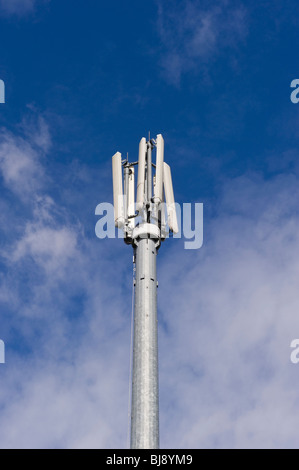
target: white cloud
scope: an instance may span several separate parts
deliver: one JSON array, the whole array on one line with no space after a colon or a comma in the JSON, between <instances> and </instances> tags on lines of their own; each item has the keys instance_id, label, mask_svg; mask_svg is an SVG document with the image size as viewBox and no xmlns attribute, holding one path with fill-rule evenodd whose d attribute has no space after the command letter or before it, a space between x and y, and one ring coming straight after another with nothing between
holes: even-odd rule
<instances>
[{"instance_id":1,"label":"white cloud","mask_svg":"<svg viewBox=\"0 0 299 470\"><path fill-rule=\"evenodd\" d=\"M34 195L33 202L33 218L28 221L24 226L21 238L17 239L11 246L4 256L12 263L17 263L29 257L38 266L39 266L49 274L58 276L63 270L71 258L77 256L77 239L80 234L80 226L75 227L68 224L66 211L57 207L53 199L48 195ZM58 221L59 217L64 219L64 223Z\"/></svg>"},{"instance_id":2,"label":"white cloud","mask_svg":"<svg viewBox=\"0 0 299 470\"><path fill-rule=\"evenodd\" d=\"M1 369L0 406L1 410L0 443L1 448L43 448L114 447L116 442L121 446L126 446L130 323L128 313L131 307L124 308L121 291L116 293L110 279L115 276L115 265L111 263L109 254L96 238L92 242L85 239L79 222L69 223L67 208L61 208L42 186L37 192L32 191L32 199L24 201L32 209L19 215L18 222L24 230L16 233L12 230L6 237L5 243L1 248L1 262L4 269L0 291L1 313L1 334L7 346L6 363ZM17 136L9 135L9 149L22 148L22 160L31 161L32 148ZM35 159L40 158L41 149L35 149ZM20 183L23 179L18 176L13 181ZM21 196L19 192L14 192L17 198ZM118 266L122 270L121 257ZM11 218L15 215L12 209Z\"/></svg>"},{"instance_id":3,"label":"white cloud","mask_svg":"<svg viewBox=\"0 0 299 470\"><path fill-rule=\"evenodd\" d=\"M7 16L11 15L15 15L20 16L28 14L33 13L37 5L45 3L50 0L0 0L0 13Z\"/></svg>"},{"instance_id":4,"label":"white cloud","mask_svg":"<svg viewBox=\"0 0 299 470\"><path fill-rule=\"evenodd\" d=\"M243 5L236 7L231 6L230 3L219 1L213 4L189 0L176 8L172 2L158 2L158 19L157 26L162 46L162 57L161 64L165 78L171 83L178 86L182 75L189 72L206 74L206 66L218 56L220 50L227 48L233 50L237 48L239 42L244 40L247 34L246 17L246 11Z\"/></svg>"},{"instance_id":5,"label":"white cloud","mask_svg":"<svg viewBox=\"0 0 299 470\"><path fill-rule=\"evenodd\" d=\"M52 144L50 132L49 127L43 116L34 114L37 112L32 106L27 106L35 113L31 116L26 116L23 120L21 127L29 141L34 145L46 153L50 150Z\"/></svg>"},{"instance_id":6,"label":"white cloud","mask_svg":"<svg viewBox=\"0 0 299 470\"><path fill-rule=\"evenodd\" d=\"M44 170L39 160L39 156L34 148L26 141L20 137L16 138L4 129L0 137L0 169L5 185L19 196L21 197L27 197L29 193L33 193L41 187L44 175Z\"/></svg>"},{"instance_id":7,"label":"white cloud","mask_svg":"<svg viewBox=\"0 0 299 470\"><path fill-rule=\"evenodd\" d=\"M36 1L37 0L0 0L0 6L3 11L8 14L22 14L33 11Z\"/></svg>"},{"instance_id":8,"label":"white cloud","mask_svg":"<svg viewBox=\"0 0 299 470\"><path fill-rule=\"evenodd\" d=\"M290 341L299 336L298 297L299 257L298 178L289 173L266 180L259 175L251 174L225 182L222 194L217 203L217 214L213 220L204 222L204 246L198 252L180 251L178 241L173 239L158 260L159 296L160 387L161 443L163 448L232 447L298 447L296 435L297 428L299 376L297 366L290 362ZM0 446L4 448L54 448L126 447L129 378L130 304L131 269L128 265L131 255L124 247L115 268L115 251L120 244L119 240L99 241L86 239L79 223L71 223L67 216L67 210L59 207L55 198L41 190L35 195L32 213L18 221L25 228L21 234L13 232L1 252L5 275L0 292L2 327L6 325L6 364L1 368L0 409ZM11 137L18 148L18 138Z\"/></svg>"},{"instance_id":9,"label":"white cloud","mask_svg":"<svg viewBox=\"0 0 299 470\"><path fill-rule=\"evenodd\" d=\"M1 413L0 442L1 448L113 448L115 442L126 442L126 398L127 392L123 373L118 365L122 355L127 353L118 346L118 354L112 353L113 359L109 358L109 351L104 359L102 350L93 343L89 349L82 347L78 338L77 348L70 343L63 346L72 348L71 360L58 362L44 358L40 361L31 362L27 364L20 361L12 374L6 374L7 383L0 393L0 400L8 405ZM6 367L14 368L8 363Z\"/></svg>"},{"instance_id":10,"label":"white cloud","mask_svg":"<svg viewBox=\"0 0 299 470\"><path fill-rule=\"evenodd\" d=\"M299 221L296 207L299 195L297 178L290 174L267 180L253 174L226 183L222 199L218 203L218 217L205 227L205 246L195 255L171 253L160 274L160 310L167 329L160 334L161 355L162 423L163 447L237 447L297 447L296 422L294 418L298 413L298 370L290 361L290 341L299 336L299 304L297 282L299 271ZM168 429L176 429L170 435Z\"/></svg>"},{"instance_id":11,"label":"white cloud","mask_svg":"<svg viewBox=\"0 0 299 470\"><path fill-rule=\"evenodd\" d=\"M299 192L296 178L292 175L280 176L267 181L257 175L248 175L238 179L227 181L219 205L218 216L205 226L205 246L196 253L177 252L174 239L172 249L159 262L160 374L161 445L166 448L229 447L297 447L298 377L296 365L290 363L290 342L299 332L297 283L299 272L299 221L295 210ZM113 448L126 446L127 416L130 302L128 289L123 294L116 288L115 271L108 259L101 257L99 268L92 254L94 248L89 244L79 247L70 243L70 257L64 241L63 226L57 226L56 236L60 241L47 248L53 234L48 232L39 239L25 233L22 245L37 263L43 263L44 252L51 257L55 251L69 267L59 279L60 287L53 281L53 271L48 270L43 286L31 287L36 310L43 310L40 328L43 347L37 342L38 357L32 358L23 371L22 358L12 357L3 381L0 441L2 447L100 447ZM87 296L79 319L67 320L67 298L79 289L80 283ZM60 299L62 282L65 298ZM28 328L36 328L36 319ZM79 336L74 335L73 327Z\"/></svg>"},{"instance_id":12,"label":"white cloud","mask_svg":"<svg viewBox=\"0 0 299 470\"><path fill-rule=\"evenodd\" d=\"M30 254L37 263L41 263L44 268L57 271L58 267L60 270L68 259L75 254L76 240L76 236L72 231L64 227L62 228L55 229L48 227L35 228L34 226L29 226L26 230L25 235L16 245L13 255L13 261L18 261L23 257Z\"/></svg>"}]
</instances>

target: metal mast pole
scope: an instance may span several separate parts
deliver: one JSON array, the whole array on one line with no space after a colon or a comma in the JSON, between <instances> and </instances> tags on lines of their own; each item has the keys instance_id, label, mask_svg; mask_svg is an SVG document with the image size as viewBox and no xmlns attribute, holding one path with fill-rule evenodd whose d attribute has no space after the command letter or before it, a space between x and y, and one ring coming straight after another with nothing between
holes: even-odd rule
<instances>
[{"instance_id":1,"label":"metal mast pole","mask_svg":"<svg viewBox=\"0 0 299 470\"><path fill-rule=\"evenodd\" d=\"M157 283L156 262L157 252L163 240L167 237L166 226L174 233L178 233L178 228L170 168L164 161L164 140L162 135L158 134L155 140L149 137L147 143L145 136L140 140L138 162L129 163L128 159L122 160L120 152L116 152L112 158L114 213L115 226L124 231L124 240L126 244L132 244L134 251L134 261L136 269L135 282L134 327L132 373L131 419L130 448L135 449L159 449L159 397L158 374L158 334L157 311ZM135 165L138 165L137 193L135 206ZM156 164L152 164L152 149L156 147ZM165 193L167 212L167 223L165 219L164 194ZM156 168L154 177L152 177L152 167ZM122 166L124 175L124 192L123 187Z\"/></svg>"},{"instance_id":2,"label":"metal mast pole","mask_svg":"<svg viewBox=\"0 0 299 470\"><path fill-rule=\"evenodd\" d=\"M136 265L134 319L133 364L132 391L131 424L131 449L159 449L159 404L158 381L158 339L157 316L157 278L156 269L157 243L145 230L144 236L135 241L134 258ZM151 203L152 195L152 167L151 156L152 146L150 140L147 145L145 190L146 194L146 208L144 216L145 222L150 224Z\"/></svg>"},{"instance_id":3,"label":"metal mast pole","mask_svg":"<svg viewBox=\"0 0 299 470\"><path fill-rule=\"evenodd\" d=\"M148 239L143 239L138 242L136 249L136 274L135 297L134 326L133 367L132 399L131 420L131 449L159 449L159 408L158 385L158 349L157 326L157 291L156 268L156 252L155 241Z\"/></svg>"}]
</instances>

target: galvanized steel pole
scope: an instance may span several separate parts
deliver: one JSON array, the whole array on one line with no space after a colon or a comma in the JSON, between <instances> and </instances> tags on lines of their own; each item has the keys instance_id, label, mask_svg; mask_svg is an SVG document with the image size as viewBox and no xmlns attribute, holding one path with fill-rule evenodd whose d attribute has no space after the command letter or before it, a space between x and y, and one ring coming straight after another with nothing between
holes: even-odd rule
<instances>
[{"instance_id":1,"label":"galvanized steel pole","mask_svg":"<svg viewBox=\"0 0 299 470\"><path fill-rule=\"evenodd\" d=\"M157 316L157 288L156 265L156 248L154 240L147 238L139 239L135 252L136 274L134 318L133 366L131 421L131 449L159 449L159 405L158 382L158 339Z\"/></svg>"},{"instance_id":2,"label":"galvanized steel pole","mask_svg":"<svg viewBox=\"0 0 299 470\"><path fill-rule=\"evenodd\" d=\"M134 258L136 265L135 290L134 321L133 362L132 393L131 420L131 448L138 449L159 449L159 404L158 381L158 339L157 316L157 285L156 262L157 251L155 239L150 238L150 233L146 234L146 238L137 239L135 243ZM150 223L152 190L152 160L151 155L152 145L149 140L147 144L145 189L146 201L146 208L144 216L145 222Z\"/></svg>"}]
</instances>

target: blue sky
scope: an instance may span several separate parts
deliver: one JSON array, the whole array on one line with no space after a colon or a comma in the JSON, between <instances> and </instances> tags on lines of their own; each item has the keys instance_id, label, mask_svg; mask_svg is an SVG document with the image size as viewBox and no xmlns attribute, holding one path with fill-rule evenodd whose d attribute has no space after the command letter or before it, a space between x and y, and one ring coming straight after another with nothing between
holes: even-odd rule
<instances>
[{"instance_id":1,"label":"blue sky","mask_svg":"<svg viewBox=\"0 0 299 470\"><path fill-rule=\"evenodd\" d=\"M0 104L0 228L0 337L6 345L6 364L0 364L0 448L122 448L127 446L130 336L132 277L132 251L119 240L98 240L95 235L95 207L101 202L112 202L111 156L118 150L135 162L141 136L164 134L166 160L171 165L176 201L204 203L204 245L199 251L185 250L181 240L172 239L164 243L158 255L161 448L207 448L298 447L297 427L299 410L298 365L290 363L290 342L299 337L298 300L299 249L298 182L299 173L298 128L299 106L290 101L290 82L299 76L296 55L299 5L294 1L199 1L123 1L0 0L0 77L6 85L6 104Z\"/></svg>"}]
</instances>

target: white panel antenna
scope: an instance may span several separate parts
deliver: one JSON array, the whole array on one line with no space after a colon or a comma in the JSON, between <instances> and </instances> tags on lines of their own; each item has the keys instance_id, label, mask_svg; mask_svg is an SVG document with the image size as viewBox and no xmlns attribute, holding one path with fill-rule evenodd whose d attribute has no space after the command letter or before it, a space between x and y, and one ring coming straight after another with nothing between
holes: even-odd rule
<instances>
[{"instance_id":1,"label":"white panel antenna","mask_svg":"<svg viewBox=\"0 0 299 470\"><path fill-rule=\"evenodd\" d=\"M165 161L163 166L164 172L163 171L164 180L164 187L166 202L168 219L167 217L168 226L173 233L178 233L178 226L176 210L174 196L172 180L170 167Z\"/></svg>"},{"instance_id":2,"label":"white panel antenna","mask_svg":"<svg viewBox=\"0 0 299 470\"><path fill-rule=\"evenodd\" d=\"M134 166L130 166L129 169L128 193L128 202L127 211L129 228L133 229L135 226L135 217L131 217L136 215L135 214L135 177Z\"/></svg>"},{"instance_id":3,"label":"white panel antenna","mask_svg":"<svg viewBox=\"0 0 299 470\"><path fill-rule=\"evenodd\" d=\"M125 222L124 215L124 203L123 188L122 165L121 158L121 154L122 153L118 152L113 155L112 160L113 185L113 192L114 214L115 226L119 228L123 227Z\"/></svg>"},{"instance_id":4,"label":"white panel antenna","mask_svg":"<svg viewBox=\"0 0 299 470\"><path fill-rule=\"evenodd\" d=\"M158 204L162 202L163 196L163 172L164 150L164 140L161 134L157 134L156 145L156 171L155 180L154 199L154 203Z\"/></svg>"},{"instance_id":5,"label":"white panel antenna","mask_svg":"<svg viewBox=\"0 0 299 470\"><path fill-rule=\"evenodd\" d=\"M144 137L140 140L139 149L138 170L137 189L136 206L136 210L140 213L143 208L143 206L145 198L145 173L146 151L147 147L146 143L146 139Z\"/></svg>"},{"instance_id":6,"label":"white panel antenna","mask_svg":"<svg viewBox=\"0 0 299 470\"><path fill-rule=\"evenodd\" d=\"M166 215L165 206L164 193L162 202L159 207L160 207L160 218L161 234L161 238L163 241L167 237L166 224Z\"/></svg>"}]
</instances>

